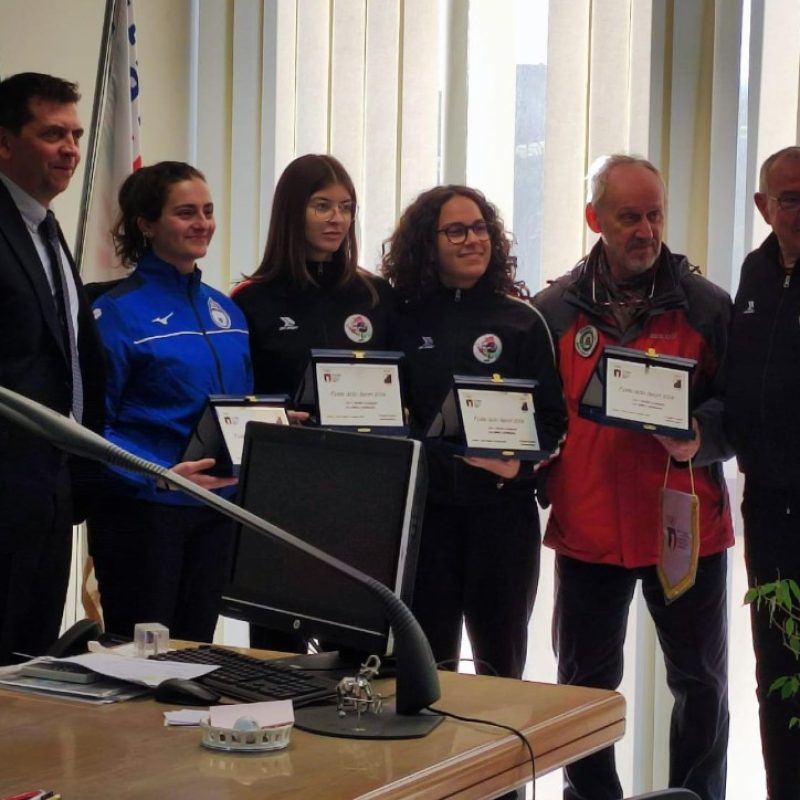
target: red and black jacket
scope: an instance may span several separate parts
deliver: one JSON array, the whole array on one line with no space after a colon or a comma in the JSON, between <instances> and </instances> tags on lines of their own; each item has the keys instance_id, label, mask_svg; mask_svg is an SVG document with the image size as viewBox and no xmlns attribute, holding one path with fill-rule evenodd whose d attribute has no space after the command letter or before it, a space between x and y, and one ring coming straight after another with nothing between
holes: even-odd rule
<instances>
[{"instance_id":1,"label":"red and black jacket","mask_svg":"<svg viewBox=\"0 0 800 800\"><path fill-rule=\"evenodd\" d=\"M599 241L587 258L535 297L534 304L542 312L556 337L559 366L568 410L568 435L560 457L549 468L546 491L553 506L544 541L558 552L586 562L612 564L633 568L657 564L660 548L659 490L663 486L668 457L662 445L650 434L598 424L578 416L578 404L605 346L622 346L697 360L692 387L692 413L701 428L701 447L693 462L695 490L700 500L701 556L719 552L733 543L732 522L720 463L731 455L722 427L722 366L725 354L731 303L727 294L693 270L687 259L663 248L654 271L653 291L649 304L634 319L624 334L620 334L595 274L602 245ZM689 470L673 464L668 486L681 491L691 492Z\"/></svg>"}]
</instances>

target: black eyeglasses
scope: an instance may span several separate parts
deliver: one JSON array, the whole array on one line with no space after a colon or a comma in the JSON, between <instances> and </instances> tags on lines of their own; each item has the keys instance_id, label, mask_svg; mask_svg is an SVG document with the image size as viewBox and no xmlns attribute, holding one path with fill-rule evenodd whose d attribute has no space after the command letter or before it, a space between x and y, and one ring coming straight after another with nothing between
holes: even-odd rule
<instances>
[{"instance_id":1,"label":"black eyeglasses","mask_svg":"<svg viewBox=\"0 0 800 800\"><path fill-rule=\"evenodd\" d=\"M332 220L335 216L337 210L345 217L351 218L355 216L357 211L357 206L355 202L351 201L336 203L327 200L319 199L310 202L309 205L314 211L317 217L326 221Z\"/></svg>"},{"instance_id":2,"label":"black eyeglasses","mask_svg":"<svg viewBox=\"0 0 800 800\"><path fill-rule=\"evenodd\" d=\"M795 211L800 210L800 194L786 194L779 197L771 196L767 196L771 199L775 200L781 209L785 211Z\"/></svg>"},{"instance_id":3,"label":"black eyeglasses","mask_svg":"<svg viewBox=\"0 0 800 800\"><path fill-rule=\"evenodd\" d=\"M462 244L467 240L469 232L472 231L479 241L486 241L490 239L490 226L486 221L481 220L470 225L466 225L461 223L453 223L437 230L437 233L443 233L451 244L457 245Z\"/></svg>"}]
</instances>

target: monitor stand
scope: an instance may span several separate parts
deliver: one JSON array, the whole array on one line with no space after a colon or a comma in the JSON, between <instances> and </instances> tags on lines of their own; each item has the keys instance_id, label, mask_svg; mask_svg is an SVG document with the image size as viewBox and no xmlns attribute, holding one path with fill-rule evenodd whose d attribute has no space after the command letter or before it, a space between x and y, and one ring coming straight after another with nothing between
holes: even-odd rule
<instances>
[{"instance_id":1,"label":"monitor stand","mask_svg":"<svg viewBox=\"0 0 800 800\"><path fill-rule=\"evenodd\" d=\"M368 656L362 652L350 650L333 650L316 653L298 654L269 660L287 665L313 673L318 672L336 680L346 677L353 677L357 675L360 667ZM381 656L380 678L393 678L396 674L396 663L394 657Z\"/></svg>"}]
</instances>

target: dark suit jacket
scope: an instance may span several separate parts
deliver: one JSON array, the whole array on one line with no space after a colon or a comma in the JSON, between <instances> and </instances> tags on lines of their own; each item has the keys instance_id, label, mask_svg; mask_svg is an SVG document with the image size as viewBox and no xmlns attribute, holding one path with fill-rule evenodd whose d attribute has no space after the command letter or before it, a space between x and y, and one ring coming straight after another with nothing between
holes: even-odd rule
<instances>
[{"instance_id":1,"label":"dark suit jacket","mask_svg":"<svg viewBox=\"0 0 800 800\"><path fill-rule=\"evenodd\" d=\"M45 273L29 233L5 185L0 182L0 384L40 402L63 414L68 414L71 404L70 368L56 311ZM49 523L57 476L65 456L44 441L25 432L0 418L0 552L10 552ZM103 400L103 355L93 318L73 262L68 256L79 293L79 349L84 388L84 425L98 431L102 430Z\"/></svg>"}]
</instances>

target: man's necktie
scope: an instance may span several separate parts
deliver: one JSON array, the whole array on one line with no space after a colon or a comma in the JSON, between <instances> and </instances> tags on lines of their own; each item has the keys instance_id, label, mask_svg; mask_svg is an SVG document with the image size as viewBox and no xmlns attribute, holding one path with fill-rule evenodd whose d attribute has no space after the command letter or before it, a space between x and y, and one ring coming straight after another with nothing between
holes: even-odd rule
<instances>
[{"instance_id":1,"label":"man's necktie","mask_svg":"<svg viewBox=\"0 0 800 800\"><path fill-rule=\"evenodd\" d=\"M71 366L72 386L72 413L76 421L81 422L83 411L83 388L77 343L69 293L69 286L62 259L58 225L52 211L48 210L45 218L38 228L45 244L50 261L53 280L56 306L66 340L66 348Z\"/></svg>"}]
</instances>

